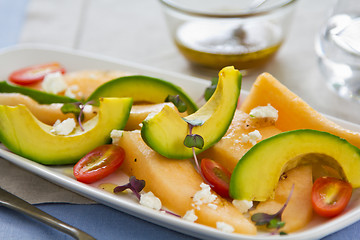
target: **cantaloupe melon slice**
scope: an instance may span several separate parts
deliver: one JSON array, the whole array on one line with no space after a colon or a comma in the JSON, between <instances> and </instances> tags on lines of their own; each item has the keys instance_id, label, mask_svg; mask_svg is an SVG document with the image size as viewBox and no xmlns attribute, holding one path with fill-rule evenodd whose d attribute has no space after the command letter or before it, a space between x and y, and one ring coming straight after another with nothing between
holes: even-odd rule
<instances>
[{"instance_id":1,"label":"cantaloupe melon slice","mask_svg":"<svg viewBox=\"0 0 360 240\"><path fill-rule=\"evenodd\" d=\"M282 219L285 223L285 226L280 230L288 233L296 231L304 227L308 224L312 217L311 191L312 187L312 169L310 165L297 167L291 170L285 174L286 178L280 180L275 192L275 197L274 199L259 203L255 210L251 211L250 214L252 215L259 212L270 214L274 214L282 208L288 197L293 184L294 184L294 190L288 205L282 215Z\"/></svg>"},{"instance_id":2,"label":"cantaloupe melon slice","mask_svg":"<svg viewBox=\"0 0 360 240\"><path fill-rule=\"evenodd\" d=\"M247 142L246 143L242 142L242 134L248 134L254 130L258 130L262 136L261 140L265 139L282 132L273 125L255 126L248 125L252 124L245 120L249 119L249 115L239 110L236 110L234 117L230 126L227 132L222 139L211 148L200 154L200 158L210 158L219 163L226 168L231 172L232 172L241 157L253 146L251 143Z\"/></svg>"},{"instance_id":3,"label":"cantaloupe melon slice","mask_svg":"<svg viewBox=\"0 0 360 240\"><path fill-rule=\"evenodd\" d=\"M152 191L155 195L161 199L163 205L171 211L182 216L189 210L193 209L193 197L197 191L201 190L200 185L203 181L199 174L196 171L190 160L181 160L169 159L162 156L154 151L143 142L139 131L126 132L119 138L117 144L125 149L126 153L126 158L121 168L125 172L129 175L135 175L138 179L142 179L146 181L145 191ZM236 233L249 234L256 234L256 228L253 223L244 217L232 204L225 200L215 202L218 208L214 209L205 204L201 205L199 210L195 209L195 213L198 217L196 222L210 226L216 227L216 222L223 221L233 226Z\"/></svg>"},{"instance_id":4,"label":"cantaloupe melon slice","mask_svg":"<svg viewBox=\"0 0 360 240\"><path fill-rule=\"evenodd\" d=\"M254 108L258 106L266 106L268 103L278 110L279 117L275 125L279 130L286 131L298 129L311 129L328 132L345 139L354 145L360 148L360 133L351 131L343 128L325 117L316 111L300 98L292 92L271 75L267 73L262 73L257 79L253 85L249 94L240 107L241 110L248 113Z\"/></svg>"}]
</instances>

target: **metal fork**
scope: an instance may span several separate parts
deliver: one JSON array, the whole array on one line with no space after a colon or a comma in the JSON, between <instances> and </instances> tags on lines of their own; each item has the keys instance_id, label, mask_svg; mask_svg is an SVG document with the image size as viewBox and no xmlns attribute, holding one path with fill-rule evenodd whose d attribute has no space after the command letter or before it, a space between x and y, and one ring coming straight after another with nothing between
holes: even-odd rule
<instances>
[{"instance_id":1,"label":"metal fork","mask_svg":"<svg viewBox=\"0 0 360 240\"><path fill-rule=\"evenodd\" d=\"M12 194L1 188L0 189L0 205L1 205L25 214L38 220L58 230L70 235L76 239L85 240L95 240L95 238L80 230L72 226L67 224L39 209L29 203L18 197Z\"/></svg>"}]
</instances>

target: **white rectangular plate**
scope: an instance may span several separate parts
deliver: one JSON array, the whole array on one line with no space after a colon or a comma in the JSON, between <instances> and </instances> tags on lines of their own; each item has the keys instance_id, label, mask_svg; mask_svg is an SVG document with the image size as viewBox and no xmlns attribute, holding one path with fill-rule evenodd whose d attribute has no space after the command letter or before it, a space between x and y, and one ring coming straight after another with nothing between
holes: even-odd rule
<instances>
[{"instance_id":1,"label":"white rectangular plate","mask_svg":"<svg viewBox=\"0 0 360 240\"><path fill-rule=\"evenodd\" d=\"M46 166L39 164L19 156L8 151L5 147L0 144L0 156L17 165L50 181L98 202L143 219L192 236L208 239L282 239L318 239L346 227L360 219L360 193L358 190L354 191L353 197L346 210L341 216L326 221L319 218L314 218L308 226L301 231L285 236L273 236L261 234L256 236L247 236L239 234L233 234L225 233L203 225L188 222L179 218L166 214L162 214L139 205L133 196L121 195L114 195L98 188L99 183L89 185L81 183L75 180L72 175L72 167ZM208 81L155 69L150 68L119 60L73 50L59 48L55 48L51 46L27 45L23 45L5 49L0 52L0 80L7 79L10 72L17 69L22 66L44 63L53 61L57 61L64 65L69 72L72 71L89 69L108 70L120 70L161 78L174 83L180 86L191 96L196 100L203 94L205 88L209 85ZM123 174L119 172L119 174L115 174L102 180L101 182L111 182L117 184L124 184L128 178ZM349 129L360 131L360 126L331 117L328 118ZM247 92L242 92L242 97L246 96Z\"/></svg>"}]
</instances>

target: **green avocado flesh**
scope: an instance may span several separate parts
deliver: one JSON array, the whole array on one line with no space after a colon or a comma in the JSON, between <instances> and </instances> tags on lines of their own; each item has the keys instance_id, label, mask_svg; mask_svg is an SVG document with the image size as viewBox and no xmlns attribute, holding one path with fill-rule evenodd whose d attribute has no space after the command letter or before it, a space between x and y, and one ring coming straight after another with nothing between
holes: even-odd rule
<instances>
[{"instance_id":1,"label":"green avocado flesh","mask_svg":"<svg viewBox=\"0 0 360 240\"><path fill-rule=\"evenodd\" d=\"M352 145L345 140L329 133L314 130L304 129L285 132L266 139L260 142L253 147L240 159L233 172L230 183L230 195L235 199L245 200L264 201L272 197L280 177L284 172L293 168L301 164L320 163L328 165L337 169L350 184L355 188L360 187L360 149Z\"/></svg>"},{"instance_id":2,"label":"green avocado flesh","mask_svg":"<svg viewBox=\"0 0 360 240\"><path fill-rule=\"evenodd\" d=\"M0 93L19 93L26 96L30 97L34 100L40 104L63 103L65 103L78 102L79 100L67 97L44 92L29 88L9 84L5 81L1 81L0 84Z\"/></svg>"},{"instance_id":3,"label":"green avocado flesh","mask_svg":"<svg viewBox=\"0 0 360 240\"><path fill-rule=\"evenodd\" d=\"M198 109L194 101L179 87L169 82L159 79L146 76L139 76L127 76L118 78L105 83L96 89L89 97L87 101L96 100L100 97L129 97L133 98L135 104L137 102L144 103L142 102L153 103L163 103L168 95L179 95L180 99L187 105L187 113L190 114L194 112Z\"/></svg>"},{"instance_id":4,"label":"green avocado flesh","mask_svg":"<svg viewBox=\"0 0 360 240\"><path fill-rule=\"evenodd\" d=\"M200 126L195 126L192 130L192 134L199 134L204 140L204 145L202 149L195 149L197 154L207 149L219 141L226 132L233 118L234 113L236 109L241 87L241 73L232 67L226 67L219 72L219 81L216 89L214 93L207 103L194 113L184 118L188 121L199 121L204 123ZM188 123L181 118L178 113L166 105L158 114L147 117L143 122L143 126L141 130L141 134L143 139L147 145L160 154L166 157L174 159L183 159L192 157L192 149L187 147L183 143L185 138L189 133L189 128Z\"/></svg>"},{"instance_id":5,"label":"green avocado flesh","mask_svg":"<svg viewBox=\"0 0 360 240\"><path fill-rule=\"evenodd\" d=\"M80 127L76 127L72 133L66 136L56 135L51 132L52 127L41 122L33 116L31 112L23 105L11 106L0 105L0 141L11 151L19 155L34 161L44 164L51 165L70 164L75 163L85 155L96 147L110 142L110 134L113 129L122 129L127 122L132 104L132 98L101 98L98 114L93 118L83 124L84 130L83 132Z\"/></svg>"}]
</instances>

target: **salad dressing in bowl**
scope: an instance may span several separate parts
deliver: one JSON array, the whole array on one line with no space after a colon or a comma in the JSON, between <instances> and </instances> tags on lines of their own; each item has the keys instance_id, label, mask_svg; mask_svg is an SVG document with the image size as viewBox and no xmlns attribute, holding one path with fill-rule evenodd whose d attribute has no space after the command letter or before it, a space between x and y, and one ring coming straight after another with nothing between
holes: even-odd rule
<instances>
[{"instance_id":1,"label":"salad dressing in bowl","mask_svg":"<svg viewBox=\"0 0 360 240\"><path fill-rule=\"evenodd\" d=\"M265 64L273 57L282 44L289 27L290 19L296 0L262 0L258 1L250 0L233 0L213 1L199 0L195 1L181 0L160 0L163 6L168 26L172 37L178 49L189 62L199 65L216 69L220 69L226 66L234 66L240 70L251 69Z\"/></svg>"}]
</instances>

